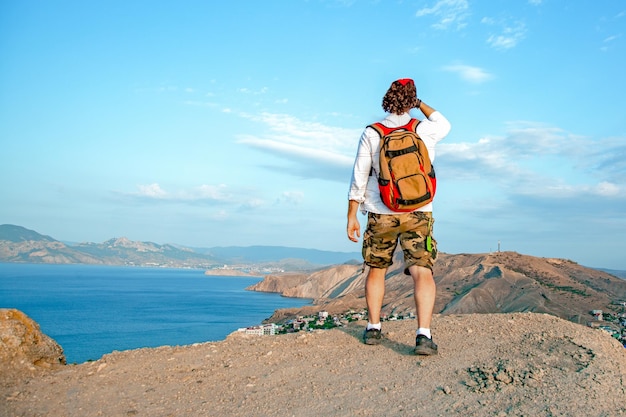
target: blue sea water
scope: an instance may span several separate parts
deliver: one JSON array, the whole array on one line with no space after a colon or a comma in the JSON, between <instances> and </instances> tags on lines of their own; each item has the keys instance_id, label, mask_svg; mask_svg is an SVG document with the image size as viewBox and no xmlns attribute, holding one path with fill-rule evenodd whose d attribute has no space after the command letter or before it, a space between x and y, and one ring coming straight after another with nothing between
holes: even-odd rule
<instances>
[{"instance_id":1,"label":"blue sea water","mask_svg":"<svg viewBox=\"0 0 626 417\"><path fill-rule=\"evenodd\" d=\"M68 363L78 363L99 359L102 355L113 351L167 345L183 345L201 342L222 340L229 334L240 328L259 324L279 308L297 307L309 304L311 300L282 297L277 294L248 291L244 289L262 279L255 277L206 276L202 270L76 265L12 264L0 263L0 308L15 308L21 310L39 324L43 332L57 341L63 348Z\"/></svg>"}]
</instances>

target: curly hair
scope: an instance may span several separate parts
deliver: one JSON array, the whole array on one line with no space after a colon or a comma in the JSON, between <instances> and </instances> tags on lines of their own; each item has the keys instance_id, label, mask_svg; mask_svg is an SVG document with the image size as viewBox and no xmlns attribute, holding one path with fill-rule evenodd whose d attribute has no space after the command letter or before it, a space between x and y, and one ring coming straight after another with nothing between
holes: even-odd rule
<instances>
[{"instance_id":1,"label":"curly hair","mask_svg":"<svg viewBox=\"0 0 626 417\"><path fill-rule=\"evenodd\" d=\"M385 112L397 114L401 114L409 111L410 109L418 107L419 103L416 92L416 88L413 80L407 79L397 80L392 83L382 100L382 107Z\"/></svg>"}]
</instances>

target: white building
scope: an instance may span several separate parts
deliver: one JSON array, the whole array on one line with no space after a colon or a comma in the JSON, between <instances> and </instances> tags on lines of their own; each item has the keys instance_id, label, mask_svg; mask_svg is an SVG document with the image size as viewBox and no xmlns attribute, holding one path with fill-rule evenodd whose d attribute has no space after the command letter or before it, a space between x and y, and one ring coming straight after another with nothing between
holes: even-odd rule
<instances>
[{"instance_id":1,"label":"white building","mask_svg":"<svg viewBox=\"0 0 626 417\"><path fill-rule=\"evenodd\" d=\"M238 331L241 331L248 335L256 335L260 336L269 335L275 335L278 328L274 323L267 324L258 326L253 326L245 328L238 329Z\"/></svg>"}]
</instances>

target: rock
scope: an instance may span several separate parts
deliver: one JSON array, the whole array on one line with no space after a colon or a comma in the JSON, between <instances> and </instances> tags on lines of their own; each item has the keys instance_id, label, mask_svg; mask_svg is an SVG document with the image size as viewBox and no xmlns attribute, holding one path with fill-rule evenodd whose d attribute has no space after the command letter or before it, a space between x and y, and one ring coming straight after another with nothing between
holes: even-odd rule
<instances>
[{"instance_id":1,"label":"rock","mask_svg":"<svg viewBox=\"0 0 626 417\"><path fill-rule=\"evenodd\" d=\"M58 416L81 417L124 416L262 416L266 417L371 416L402 417L419 415L440 416L626 416L625 392L626 352L620 343L605 332L543 314L516 313L510 314L438 315L433 316L433 329L439 348L439 355L417 358L413 353L417 321L401 320L384 322L386 339L379 346L367 346L362 343L363 320L339 328L272 336L252 336L235 332L223 341L113 352L96 361L59 368L11 385L0 385L0 416ZM475 329L471 337L467 337L467 328Z\"/></svg>"},{"instance_id":2,"label":"rock","mask_svg":"<svg viewBox=\"0 0 626 417\"><path fill-rule=\"evenodd\" d=\"M21 311L14 309L0 309L0 375L0 383L6 383L17 378L31 376L39 370L50 369L67 363L61 346L48 336L42 333L38 324Z\"/></svg>"}]
</instances>

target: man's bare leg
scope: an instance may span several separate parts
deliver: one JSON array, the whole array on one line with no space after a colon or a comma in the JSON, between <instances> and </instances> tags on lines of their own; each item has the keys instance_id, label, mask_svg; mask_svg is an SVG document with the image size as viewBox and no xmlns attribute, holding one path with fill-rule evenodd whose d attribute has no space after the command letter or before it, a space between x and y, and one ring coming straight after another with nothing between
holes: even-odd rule
<instances>
[{"instance_id":1,"label":"man's bare leg","mask_svg":"<svg viewBox=\"0 0 626 417\"><path fill-rule=\"evenodd\" d=\"M437 355L438 347L432 340L432 336L430 330L436 294L436 286L431 269L418 266L413 266L408 269L414 281L414 296L416 307L418 328L414 353L418 355Z\"/></svg>"},{"instance_id":2,"label":"man's bare leg","mask_svg":"<svg viewBox=\"0 0 626 417\"><path fill-rule=\"evenodd\" d=\"M366 279L365 290L366 302L368 310L368 319L369 323L374 324L380 323L380 316L385 290L385 277L387 269L385 268L370 268Z\"/></svg>"},{"instance_id":3,"label":"man's bare leg","mask_svg":"<svg viewBox=\"0 0 626 417\"><path fill-rule=\"evenodd\" d=\"M414 265L409 268L409 270L414 282L414 296L416 309L418 328L423 328L430 329L435 301L436 291L436 286L431 269L424 267Z\"/></svg>"},{"instance_id":4,"label":"man's bare leg","mask_svg":"<svg viewBox=\"0 0 626 417\"><path fill-rule=\"evenodd\" d=\"M366 279L365 288L366 301L368 310L368 324L364 333L363 338L364 343L368 345L376 345L380 343L382 339L382 335L380 317L385 289L385 281L386 269L374 268L370 268Z\"/></svg>"}]
</instances>

